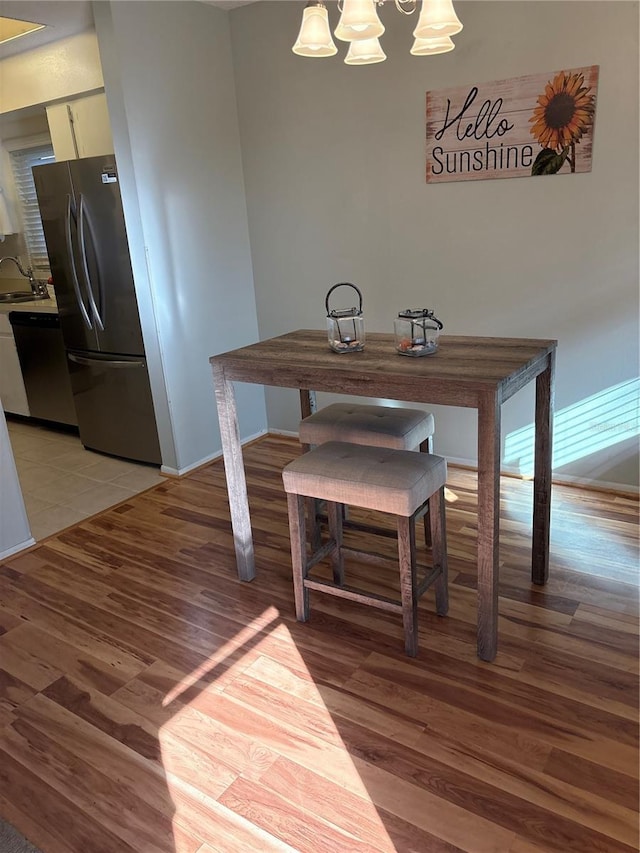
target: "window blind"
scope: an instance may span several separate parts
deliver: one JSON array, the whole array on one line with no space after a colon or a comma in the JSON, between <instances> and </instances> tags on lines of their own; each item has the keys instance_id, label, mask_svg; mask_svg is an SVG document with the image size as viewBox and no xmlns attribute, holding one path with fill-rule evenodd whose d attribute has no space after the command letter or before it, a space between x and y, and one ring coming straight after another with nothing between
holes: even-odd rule
<instances>
[{"instance_id":1,"label":"window blind","mask_svg":"<svg viewBox=\"0 0 640 853\"><path fill-rule=\"evenodd\" d=\"M40 274L44 273L49 274L49 262L32 171L33 166L55 161L52 144L42 144L37 146L11 151L10 155L24 235L30 266Z\"/></svg>"}]
</instances>

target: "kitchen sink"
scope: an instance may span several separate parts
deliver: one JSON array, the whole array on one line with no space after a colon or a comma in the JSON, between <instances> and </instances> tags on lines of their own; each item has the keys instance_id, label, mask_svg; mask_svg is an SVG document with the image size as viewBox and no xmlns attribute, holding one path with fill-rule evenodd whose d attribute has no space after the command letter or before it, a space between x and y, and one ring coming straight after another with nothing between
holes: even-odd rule
<instances>
[{"instance_id":1,"label":"kitchen sink","mask_svg":"<svg viewBox=\"0 0 640 853\"><path fill-rule=\"evenodd\" d=\"M22 291L15 291L17 292L0 293L0 303L17 303L29 301L34 301L36 298L32 292Z\"/></svg>"}]
</instances>

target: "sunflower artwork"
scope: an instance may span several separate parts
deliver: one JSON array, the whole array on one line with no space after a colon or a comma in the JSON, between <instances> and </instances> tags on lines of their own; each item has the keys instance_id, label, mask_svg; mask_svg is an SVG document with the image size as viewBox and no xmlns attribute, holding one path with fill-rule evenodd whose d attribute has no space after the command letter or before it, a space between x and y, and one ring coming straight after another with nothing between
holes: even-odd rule
<instances>
[{"instance_id":1,"label":"sunflower artwork","mask_svg":"<svg viewBox=\"0 0 640 853\"><path fill-rule=\"evenodd\" d=\"M557 174L567 162L571 172L576 172L577 146L585 134L592 130L595 111L595 96L591 86L585 84L585 73L561 71L546 84L544 92L537 98L537 104L529 121L532 125L530 132L542 147L532 166L531 175Z\"/></svg>"},{"instance_id":2,"label":"sunflower artwork","mask_svg":"<svg viewBox=\"0 0 640 853\"><path fill-rule=\"evenodd\" d=\"M426 92L426 182L469 181L589 172L591 168L599 67L594 65L539 73L486 82L470 82L466 85Z\"/></svg>"}]
</instances>

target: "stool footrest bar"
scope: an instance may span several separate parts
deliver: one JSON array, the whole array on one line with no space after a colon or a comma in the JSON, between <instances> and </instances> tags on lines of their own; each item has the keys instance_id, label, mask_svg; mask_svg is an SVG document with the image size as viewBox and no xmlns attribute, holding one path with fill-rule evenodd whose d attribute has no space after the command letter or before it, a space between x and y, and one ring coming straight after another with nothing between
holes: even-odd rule
<instances>
[{"instance_id":1,"label":"stool footrest bar","mask_svg":"<svg viewBox=\"0 0 640 853\"><path fill-rule=\"evenodd\" d=\"M417 586L416 595L419 598L431 585L442 573L442 567L438 565L431 570L422 580Z\"/></svg>"},{"instance_id":2,"label":"stool footrest bar","mask_svg":"<svg viewBox=\"0 0 640 853\"><path fill-rule=\"evenodd\" d=\"M316 565L334 552L338 546L334 540L329 540L311 555L309 559L306 561L305 568L305 574Z\"/></svg>"},{"instance_id":3,"label":"stool footrest bar","mask_svg":"<svg viewBox=\"0 0 640 853\"><path fill-rule=\"evenodd\" d=\"M338 597L373 606L386 611L397 613L402 613L402 605L398 602L389 598L371 593L367 594L353 588L346 586L337 586L328 582L317 580L305 579L304 584L305 588L333 595Z\"/></svg>"},{"instance_id":4,"label":"stool footrest bar","mask_svg":"<svg viewBox=\"0 0 640 853\"><path fill-rule=\"evenodd\" d=\"M385 565L397 567L397 558L386 557L372 552L343 545L341 548L342 554L349 555L359 558L364 562L375 564Z\"/></svg>"},{"instance_id":5,"label":"stool footrest bar","mask_svg":"<svg viewBox=\"0 0 640 853\"><path fill-rule=\"evenodd\" d=\"M392 539L397 539L397 532L395 528L385 528L363 522L356 521L350 518L343 519L343 526L345 530L353 530L377 535ZM326 523L327 519L326 513L319 513L316 517L318 521Z\"/></svg>"}]
</instances>

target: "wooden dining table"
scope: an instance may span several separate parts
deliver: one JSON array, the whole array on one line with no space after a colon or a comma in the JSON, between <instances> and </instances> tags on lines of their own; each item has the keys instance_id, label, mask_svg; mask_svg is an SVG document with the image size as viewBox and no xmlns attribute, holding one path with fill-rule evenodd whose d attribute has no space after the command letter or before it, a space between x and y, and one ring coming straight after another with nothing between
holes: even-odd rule
<instances>
[{"instance_id":1,"label":"wooden dining table","mask_svg":"<svg viewBox=\"0 0 640 853\"><path fill-rule=\"evenodd\" d=\"M442 335L436 353L422 357L402 357L396 352L393 334L368 333L363 351L338 354L329 348L326 333L315 330L298 330L211 357L238 573L240 580L251 581L256 572L250 515L234 387L235 382L299 389L302 418L314 412L316 391L387 400L470 408L478 410L477 464L478 468L477 599L477 654L482 660L493 661L498 649L499 536L501 433L501 404L535 379L535 439L531 578L534 584L545 584L549 570L553 394L557 340Z\"/></svg>"}]
</instances>

